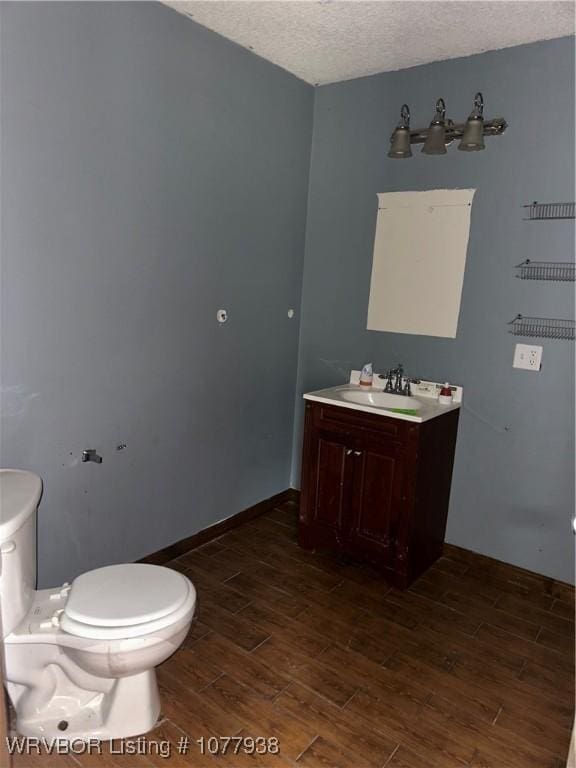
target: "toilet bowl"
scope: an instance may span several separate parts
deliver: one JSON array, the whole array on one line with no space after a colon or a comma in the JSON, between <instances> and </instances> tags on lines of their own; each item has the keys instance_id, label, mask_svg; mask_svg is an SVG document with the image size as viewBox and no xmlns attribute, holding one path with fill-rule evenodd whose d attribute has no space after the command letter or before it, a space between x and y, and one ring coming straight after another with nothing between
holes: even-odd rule
<instances>
[{"instance_id":1,"label":"toilet bowl","mask_svg":"<svg viewBox=\"0 0 576 768\"><path fill-rule=\"evenodd\" d=\"M195 588L183 574L163 567L143 564L125 564L109 566L90 571L57 589L35 590L36 570L36 515L42 487L40 478L29 472L1 469L0 477L0 592L5 652L7 689L16 712L16 728L21 735L74 740L125 738L145 733L154 727L161 708L154 668L176 651L186 636L193 617L196 600Z\"/></svg>"}]
</instances>

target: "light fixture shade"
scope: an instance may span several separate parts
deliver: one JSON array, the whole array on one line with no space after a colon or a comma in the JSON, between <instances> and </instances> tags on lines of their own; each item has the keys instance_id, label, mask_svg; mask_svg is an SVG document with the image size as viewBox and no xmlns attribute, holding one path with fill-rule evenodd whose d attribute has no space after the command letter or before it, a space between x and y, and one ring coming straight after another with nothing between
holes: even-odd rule
<instances>
[{"instance_id":1,"label":"light fixture shade","mask_svg":"<svg viewBox=\"0 0 576 768\"><path fill-rule=\"evenodd\" d=\"M429 128L422 152L429 155L437 155L446 154L447 152L445 141L446 128L443 123L432 123Z\"/></svg>"},{"instance_id":2,"label":"light fixture shade","mask_svg":"<svg viewBox=\"0 0 576 768\"><path fill-rule=\"evenodd\" d=\"M410 137L410 129L406 127L397 127L392 136L390 148L388 153L388 157L394 159L400 159L412 157Z\"/></svg>"},{"instance_id":3,"label":"light fixture shade","mask_svg":"<svg viewBox=\"0 0 576 768\"><path fill-rule=\"evenodd\" d=\"M476 151L485 149L484 137L483 132L484 126L484 122L482 118L468 118L461 141L458 147L459 150L466 151Z\"/></svg>"},{"instance_id":4,"label":"light fixture shade","mask_svg":"<svg viewBox=\"0 0 576 768\"><path fill-rule=\"evenodd\" d=\"M483 111L484 105L482 93L478 92L475 96L474 101L474 108L467 120L461 142L458 147L459 150L466 151L476 151L485 149L484 136L484 126Z\"/></svg>"},{"instance_id":5,"label":"light fixture shade","mask_svg":"<svg viewBox=\"0 0 576 768\"><path fill-rule=\"evenodd\" d=\"M447 154L445 138L446 136L446 108L444 100L441 98L436 101L436 108L435 115L429 127L422 151L424 154L435 155Z\"/></svg>"},{"instance_id":6,"label":"light fixture shade","mask_svg":"<svg viewBox=\"0 0 576 768\"><path fill-rule=\"evenodd\" d=\"M407 104L403 104L401 110L401 119L393 133L391 139L390 149L388 153L388 157L394 159L402 159L412 157L410 135L410 111Z\"/></svg>"}]
</instances>

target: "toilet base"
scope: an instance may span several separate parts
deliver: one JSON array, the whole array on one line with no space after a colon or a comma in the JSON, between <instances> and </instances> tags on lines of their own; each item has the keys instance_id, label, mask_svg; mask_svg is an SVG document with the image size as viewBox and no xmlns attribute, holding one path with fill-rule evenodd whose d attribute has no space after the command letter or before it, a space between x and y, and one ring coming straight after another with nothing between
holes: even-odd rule
<instances>
[{"instance_id":1,"label":"toilet base","mask_svg":"<svg viewBox=\"0 0 576 768\"><path fill-rule=\"evenodd\" d=\"M127 738L147 733L155 727L160 711L160 702L155 669L116 679L108 692L92 692L84 691L81 702L65 689L71 683L68 679L59 681L52 699L38 713L31 716L20 716L17 705L16 731L22 736L43 738L48 740L73 741L109 740Z\"/></svg>"}]
</instances>

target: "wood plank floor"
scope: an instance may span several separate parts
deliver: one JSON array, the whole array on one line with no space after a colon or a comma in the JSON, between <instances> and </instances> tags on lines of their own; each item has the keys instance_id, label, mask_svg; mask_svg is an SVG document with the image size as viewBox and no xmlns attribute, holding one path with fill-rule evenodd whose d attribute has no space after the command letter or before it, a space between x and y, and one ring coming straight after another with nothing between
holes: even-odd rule
<instances>
[{"instance_id":1,"label":"wood plank floor","mask_svg":"<svg viewBox=\"0 0 576 768\"><path fill-rule=\"evenodd\" d=\"M171 742L171 758L156 754L131 756L115 754L48 757L18 757L14 768L79 768L144 768L170 766L349 768L557 768L565 765L573 717L574 689L574 590L567 585L446 545L444 557L406 593L391 589L370 569L332 556L303 552L296 545L297 505L289 503L168 564L190 576L199 591L199 611L184 646L158 670L164 712L157 730L147 735L149 752L156 742ZM197 739L230 736L253 738L277 738L280 755L233 754L234 742L223 755L203 754ZM184 736L190 739L188 755L178 754L177 745Z\"/></svg>"}]
</instances>

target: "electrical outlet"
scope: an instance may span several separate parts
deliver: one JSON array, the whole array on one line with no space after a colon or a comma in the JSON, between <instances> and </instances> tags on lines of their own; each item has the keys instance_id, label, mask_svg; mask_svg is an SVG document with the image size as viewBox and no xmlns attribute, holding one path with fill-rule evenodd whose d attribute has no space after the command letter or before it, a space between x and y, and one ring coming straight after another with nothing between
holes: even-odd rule
<instances>
[{"instance_id":1,"label":"electrical outlet","mask_svg":"<svg viewBox=\"0 0 576 768\"><path fill-rule=\"evenodd\" d=\"M513 367L515 368L534 371L540 371L541 367L542 351L542 346L537 346L522 344L516 344L513 362Z\"/></svg>"}]
</instances>

